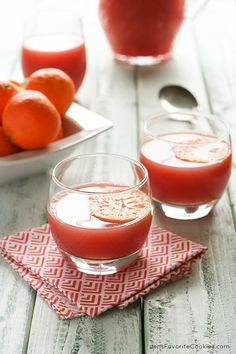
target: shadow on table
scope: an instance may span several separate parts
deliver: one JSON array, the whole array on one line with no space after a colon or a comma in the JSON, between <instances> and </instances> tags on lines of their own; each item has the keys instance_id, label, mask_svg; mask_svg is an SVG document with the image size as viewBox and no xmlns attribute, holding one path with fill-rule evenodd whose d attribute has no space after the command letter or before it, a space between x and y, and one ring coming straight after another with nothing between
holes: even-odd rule
<instances>
[{"instance_id":1,"label":"shadow on table","mask_svg":"<svg viewBox=\"0 0 236 354\"><path fill-rule=\"evenodd\" d=\"M196 220L179 220L173 219L166 217L162 211L154 207L154 221L157 226L170 231L174 233L182 236L193 241L201 243L207 246L213 236L214 238L214 230L217 230L217 219L216 215L219 211L214 210L207 216L203 218Z\"/></svg>"}]
</instances>

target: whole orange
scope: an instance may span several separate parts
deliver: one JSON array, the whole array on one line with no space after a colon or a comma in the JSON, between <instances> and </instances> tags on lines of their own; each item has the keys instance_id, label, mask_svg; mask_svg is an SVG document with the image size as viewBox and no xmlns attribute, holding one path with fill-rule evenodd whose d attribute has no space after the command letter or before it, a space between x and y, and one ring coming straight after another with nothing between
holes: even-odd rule
<instances>
[{"instance_id":1,"label":"whole orange","mask_svg":"<svg viewBox=\"0 0 236 354\"><path fill-rule=\"evenodd\" d=\"M25 87L26 89L35 90L39 91L46 95L50 101L54 104L59 113L63 116L68 109L72 103L74 98L75 93L75 89L74 84L71 78L63 71L59 69L53 68L44 68L36 71L29 77Z\"/></svg>"},{"instance_id":2,"label":"whole orange","mask_svg":"<svg viewBox=\"0 0 236 354\"><path fill-rule=\"evenodd\" d=\"M5 134L2 127L0 127L0 157L1 157L12 154L16 153L20 151L19 147L11 143Z\"/></svg>"},{"instance_id":3,"label":"whole orange","mask_svg":"<svg viewBox=\"0 0 236 354\"><path fill-rule=\"evenodd\" d=\"M61 128L61 118L58 112L54 106L45 95L37 91L31 90L26 90L14 95L7 104L3 112L2 120L2 124L4 132L10 140L13 143L24 149L35 149L44 147L55 139Z\"/></svg>"},{"instance_id":4,"label":"whole orange","mask_svg":"<svg viewBox=\"0 0 236 354\"><path fill-rule=\"evenodd\" d=\"M7 103L10 99L13 96L21 90L22 88L20 84L14 81L0 81L0 125L1 123L1 119L3 111Z\"/></svg>"},{"instance_id":5,"label":"whole orange","mask_svg":"<svg viewBox=\"0 0 236 354\"><path fill-rule=\"evenodd\" d=\"M64 131L62 125L61 128L58 133L54 140L52 141L57 141L64 138Z\"/></svg>"}]
</instances>

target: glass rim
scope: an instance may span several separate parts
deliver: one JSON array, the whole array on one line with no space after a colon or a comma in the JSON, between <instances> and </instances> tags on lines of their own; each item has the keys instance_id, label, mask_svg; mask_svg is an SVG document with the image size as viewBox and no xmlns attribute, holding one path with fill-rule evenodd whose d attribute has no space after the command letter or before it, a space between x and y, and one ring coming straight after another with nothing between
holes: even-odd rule
<instances>
[{"instance_id":1,"label":"glass rim","mask_svg":"<svg viewBox=\"0 0 236 354\"><path fill-rule=\"evenodd\" d=\"M217 122L221 123L225 130L225 131L222 135L218 136L212 141L202 142L198 142L197 145L205 145L214 144L223 140L226 138L230 138L230 132L228 124L220 117L216 115L206 113L202 112L195 112L187 110L185 111L181 111L165 112L150 116L149 117L145 122L144 125L144 134L148 134L149 136L153 138L157 138L162 141L168 142L169 143L173 143L173 141L168 139L162 138L166 133L162 135L154 134L150 132L150 129L148 129L148 124L157 119L166 118L171 115L172 115L189 116L204 117L211 121L215 123L215 118L217 118ZM186 143L184 142L174 142L175 144L179 145L183 145ZM190 132L187 130L182 130L184 131L179 131L182 132ZM191 147L191 145L195 146L196 144L192 143L194 144L189 144ZM193 133L196 130L192 130ZM178 120L181 122L181 119Z\"/></svg>"},{"instance_id":2,"label":"glass rim","mask_svg":"<svg viewBox=\"0 0 236 354\"><path fill-rule=\"evenodd\" d=\"M83 20L83 16L79 11L79 13L67 8L66 9L44 8L36 12L32 17L28 18L24 21L22 35L22 43L23 47L24 45L28 38L29 38L34 35L35 27L34 27L36 19L46 18L50 15L53 19L53 21L57 21L61 19L61 17L70 19L73 18L78 24L78 29L77 27L75 32L75 30L64 30L63 28L63 32L54 30L46 31L48 32L43 32L39 31L38 34L50 35L51 34L57 34L57 33L61 34L63 33L67 35L71 33L73 34L78 32L79 35L83 41L85 43L84 32ZM37 36L37 30L35 33L36 33ZM32 26L33 30L31 28Z\"/></svg>"},{"instance_id":3,"label":"glass rim","mask_svg":"<svg viewBox=\"0 0 236 354\"><path fill-rule=\"evenodd\" d=\"M140 188L149 180L148 173L147 169L146 168L142 163L137 160L130 158L126 156L117 154L109 153L93 153L89 154L82 154L78 155L68 158L66 158L57 163L53 169L52 174L52 181L59 187L64 189L65 190L72 191L76 193L90 195L116 195L126 193ZM135 165L140 167L144 174L144 175L140 182L137 183L131 187L125 188L124 190L115 192L101 192L85 191L77 190L74 188L70 187L63 183L59 181L56 175L58 169L65 164L72 161L81 159L90 158L94 158L98 157L113 158L118 158L118 159L127 161Z\"/></svg>"}]
</instances>

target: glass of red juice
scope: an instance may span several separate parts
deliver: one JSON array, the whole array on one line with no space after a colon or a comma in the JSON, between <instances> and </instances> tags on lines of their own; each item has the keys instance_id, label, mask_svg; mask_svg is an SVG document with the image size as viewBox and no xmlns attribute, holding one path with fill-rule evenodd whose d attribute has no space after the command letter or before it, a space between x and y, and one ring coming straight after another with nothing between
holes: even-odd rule
<instances>
[{"instance_id":1,"label":"glass of red juice","mask_svg":"<svg viewBox=\"0 0 236 354\"><path fill-rule=\"evenodd\" d=\"M98 274L102 275L115 273L126 268L137 258L148 235L152 219L152 211L149 180L146 168L139 162L123 156L110 154L95 154L91 155L81 155L63 160L54 168L51 181L47 208L48 212L48 219L55 242L64 256L68 258L80 271L90 274Z\"/></svg>"},{"instance_id":2,"label":"glass of red juice","mask_svg":"<svg viewBox=\"0 0 236 354\"><path fill-rule=\"evenodd\" d=\"M185 0L100 0L99 5L99 13L100 21L112 50L113 50L116 59L124 63L136 65L148 65L160 63L164 60L169 58L176 36L182 24L184 18ZM193 8L192 3L190 8L191 12L197 12L202 6L205 1L197 1L199 8Z\"/></svg>"},{"instance_id":3,"label":"glass of red juice","mask_svg":"<svg viewBox=\"0 0 236 354\"><path fill-rule=\"evenodd\" d=\"M35 17L34 17L25 24L25 30L23 43L21 53L21 61L23 73L25 77L28 77L35 71L42 68L57 68L62 70L68 74L74 82L76 90L78 90L82 83L86 70L86 54L85 43L82 28L81 20L77 15L68 11L59 11L45 10L37 13Z\"/></svg>"},{"instance_id":4,"label":"glass of red juice","mask_svg":"<svg viewBox=\"0 0 236 354\"><path fill-rule=\"evenodd\" d=\"M218 117L194 112L178 112L174 113L167 113L152 117L146 121L144 128L144 135L142 144L140 150L140 160L148 170L153 199L156 206L162 210L166 216L176 219L188 220L200 218L209 214L222 195L230 178L232 162L232 151L229 130L223 120Z\"/></svg>"}]
</instances>

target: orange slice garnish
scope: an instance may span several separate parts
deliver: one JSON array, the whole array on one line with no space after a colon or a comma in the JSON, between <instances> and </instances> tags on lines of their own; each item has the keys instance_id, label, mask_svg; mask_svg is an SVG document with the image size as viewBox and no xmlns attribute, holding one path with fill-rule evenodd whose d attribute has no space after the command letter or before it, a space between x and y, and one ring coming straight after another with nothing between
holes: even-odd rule
<instances>
[{"instance_id":1,"label":"orange slice garnish","mask_svg":"<svg viewBox=\"0 0 236 354\"><path fill-rule=\"evenodd\" d=\"M124 223L129 222L142 217L147 214L150 210L150 201L148 196L144 193L140 191L134 191L125 193L110 195L106 196L106 195L91 197L90 198L91 215L103 221L113 223ZM119 187L113 187L108 189L108 193L112 192L118 193L123 190Z\"/></svg>"},{"instance_id":2,"label":"orange slice garnish","mask_svg":"<svg viewBox=\"0 0 236 354\"><path fill-rule=\"evenodd\" d=\"M187 162L206 163L222 160L228 156L230 152L230 146L225 142L216 142L215 144L213 139L206 137L197 139L191 140L185 142L180 145L177 145L172 148L172 150L176 158Z\"/></svg>"}]
</instances>

